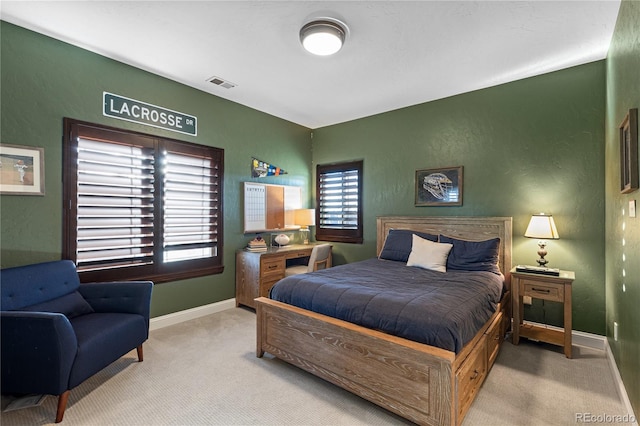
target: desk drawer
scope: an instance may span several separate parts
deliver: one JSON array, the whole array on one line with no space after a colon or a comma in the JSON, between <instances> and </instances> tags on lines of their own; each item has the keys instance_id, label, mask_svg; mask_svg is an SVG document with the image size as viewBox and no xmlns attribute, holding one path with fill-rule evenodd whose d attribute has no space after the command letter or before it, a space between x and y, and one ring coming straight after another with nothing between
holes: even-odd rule
<instances>
[{"instance_id":1,"label":"desk drawer","mask_svg":"<svg viewBox=\"0 0 640 426\"><path fill-rule=\"evenodd\" d=\"M284 277L285 269L285 256L280 256L268 257L264 256L261 260L260 271L261 275L267 275L276 274Z\"/></svg>"},{"instance_id":2,"label":"desk drawer","mask_svg":"<svg viewBox=\"0 0 640 426\"><path fill-rule=\"evenodd\" d=\"M564 290L562 285L556 285L544 283L536 281L522 280L523 288L523 296L530 296L533 298L562 302L564 301Z\"/></svg>"},{"instance_id":3,"label":"desk drawer","mask_svg":"<svg viewBox=\"0 0 640 426\"><path fill-rule=\"evenodd\" d=\"M269 297L269 293L272 287L284 277L274 275L270 275L268 276L263 278L263 279L260 286L260 296L263 297Z\"/></svg>"},{"instance_id":4,"label":"desk drawer","mask_svg":"<svg viewBox=\"0 0 640 426\"><path fill-rule=\"evenodd\" d=\"M309 257L311 254L311 250L313 249L309 248L311 249L301 249L285 253L287 259L292 259Z\"/></svg>"}]
</instances>

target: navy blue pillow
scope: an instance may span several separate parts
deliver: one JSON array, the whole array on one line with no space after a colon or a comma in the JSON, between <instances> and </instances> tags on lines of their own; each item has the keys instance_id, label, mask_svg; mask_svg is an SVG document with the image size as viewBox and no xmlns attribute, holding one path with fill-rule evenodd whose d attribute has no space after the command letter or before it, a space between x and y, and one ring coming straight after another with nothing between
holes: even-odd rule
<instances>
[{"instance_id":1,"label":"navy blue pillow","mask_svg":"<svg viewBox=\"0 0 640 426\"><path fill-rule=\"evenodd\" d=\"M77 290L75 292L47 301L22 308L21 311L40 312L62 313L69 319L82 315L92 313L95 311L93 309Z\"/></svg>"},{"instance_id":2,"label":"navy blue pillow","mask_svg":"<svg viewBox=\"0 0 640 426\"><path fill-rule=\"evenodd\" d=\"M438 242L438 236L426 233L400 229L391 229L388 234L385 241L384 246L379 256L380 259L407 262L412 249L412 235L415 235L433 242Z\"/></svg>"},{"instance_id":3,"label":"navy blue pillow","mask_svg":"<svg viewBox=\"0 0 640 426\"><path fill-rule=\"evenodd\" d=\"M453 247L449 254L447 261L447 270L480 271L486 271L501 274L498 264L499 262L499 253L500 239L498 238L482 241L471 241L461 240L441 235L439 241L442 243L452 243Z\"/></svg>"}]
</instances>

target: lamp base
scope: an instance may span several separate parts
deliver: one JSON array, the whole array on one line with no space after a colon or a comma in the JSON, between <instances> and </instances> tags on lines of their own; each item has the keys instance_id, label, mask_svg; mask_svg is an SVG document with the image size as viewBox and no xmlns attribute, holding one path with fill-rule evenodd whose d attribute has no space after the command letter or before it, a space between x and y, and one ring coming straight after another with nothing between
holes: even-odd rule
<instances>
[{"instance_id":1,"label":"lamp base","mask_svg":"<svg viewBox=\"0 0 640 426\"><path fill-rule=\"evenodd\" d=\"M539 254L539 259L536 260L539 266L541 267L545 267L545 266L548 262L549 261L544 258L547 254L546 247L546 241L540 240L538 243L539 249L537 252L538 256Z\"/></svg>"},{"instance_id":2,"label":"lamp base","mask_svg":"<svg viewBox=\"0 0 640 426\"><path fill-rule=\"evenodd\" d=\"M300 230L302 237L303 243L304 245L308 245L309 243L309 228L301 228Z\"/></svg>"},{"instance_id":3,"label":"lamp base","mask_svg":"<svg viewBox=\"0 0 640 426\"><path fill-rule=\"evenodd\" d=\"M544 267L548 264L548 260L544 259L545 258L541 257L540 258L536 260L536 261L540 267Z\"/></svg>"}]
</instances>

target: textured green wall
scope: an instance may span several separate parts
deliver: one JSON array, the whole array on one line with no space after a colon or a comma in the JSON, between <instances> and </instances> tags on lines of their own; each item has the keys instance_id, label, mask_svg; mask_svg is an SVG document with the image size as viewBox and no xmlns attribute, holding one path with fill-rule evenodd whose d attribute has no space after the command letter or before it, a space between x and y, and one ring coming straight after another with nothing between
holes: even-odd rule
<instances>
[{"instance_id":1,"label":"textured green wall","mask_svg":"<svg viewBox=\"0 0 640 426\"><path fill-rule=\"evenodd\" d=\"M282 177L262 179L261 182L296 185L304 187L303 197L309 197L311 152L309 129L291 123L109 59L1 21L1 142L9 144L44 147L46 191L45 197L5 195L0 197L1 266L6 267L60 259L62 243L62 137L63 116L221 148L225 149L224 254L225 270L223 274L155 285L152 306L152 315L156 316L235 297L235 250L244 246L249 239L242 234L241 182L250 180L250 162L252 156L275 163L290 173ZM102 113L102 91L107 91L196 116L198 120L198 136L194 137L105 117Z\"/></svg>"},{"instance_id":2,"label":"textured green wall","mask_svg":"<svg viewBox=\"0 0 640 426\"><path fill-rule=\"evenodd\" d=\"M606 333L622 378L636 415L640 414L640 205L640 190L627 194L619 194L620 177L618 128L630 108L640 108L640 1L622 1L617 23L607 60L606 147L605 151L606 197ZM628 214L630 200L636 200L637 209L636 218L630 218ZM619 337L617 342L613 338L613 325L614 321L619 323Z\"/></svg>"},{"instance_id":3,"label":"textured green wall","mask_svg":"<svg viewBox=\"0 0 640 426\"><path fill-rule=\"evenodd\" d=\"M313 131L313 163L318 164L364 158L364 245L335 244L334 251L337 264L375 256L375 218L381 215L513 216L514 263L536 264L537 241L523 237L530 215L541 211L553 213L561 239L548 244L550 266L577 271L573 291L573 320L575 329L600 334L605 333L604 240L604 145L605 63L601 61L581 66L320 129ZM414 207L414 176L417 169L464 165L463 207ZM526 318L562 326L561 305L537 300L525 313Z\"/></svg>"}]
</instances>

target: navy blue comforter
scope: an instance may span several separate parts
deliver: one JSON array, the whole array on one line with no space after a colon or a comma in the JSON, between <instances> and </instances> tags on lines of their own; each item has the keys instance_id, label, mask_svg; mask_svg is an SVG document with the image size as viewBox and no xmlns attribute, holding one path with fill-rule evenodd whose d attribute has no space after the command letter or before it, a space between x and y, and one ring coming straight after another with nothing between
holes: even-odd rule
<instances>
[{"instance_id":1,"label":"navy blue comforter","mask_svg":"<svg viewBox=\"0 0 640 426\"><path fill-rule=\"evenodd\" d=\"M458 353L488 320L495 311L502 294L504 276L488 272L450 271L443 273L407 266L404 262L374 259L334 267L316 272L290 276L278 282L271 290L270 298L292 305L390 334Z\"/></svg>"}]
</instances>

